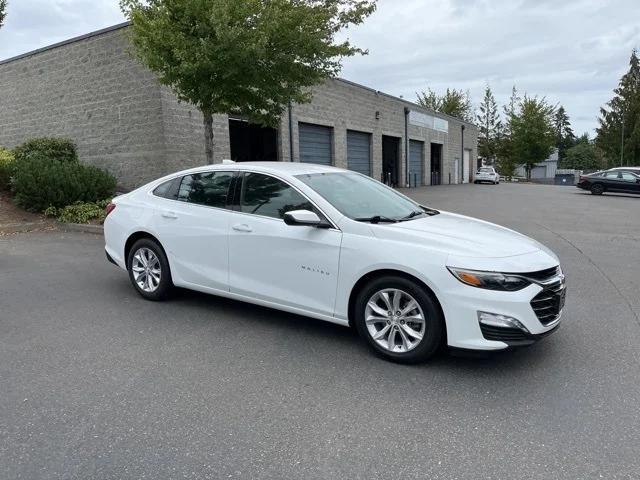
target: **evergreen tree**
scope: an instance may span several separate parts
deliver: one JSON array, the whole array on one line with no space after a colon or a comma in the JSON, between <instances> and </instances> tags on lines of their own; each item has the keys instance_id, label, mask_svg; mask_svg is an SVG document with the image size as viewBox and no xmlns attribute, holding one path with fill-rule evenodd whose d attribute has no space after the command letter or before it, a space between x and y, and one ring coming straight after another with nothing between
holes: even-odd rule
<instances>
[{"instance_id":1,"label":"evergreen tree","mask_svg":"<svg viewBox=\"0 0 640 480\"><path fill-rule=\"evenodd\" d=\"M509 178L513 175L518 164L513 147L512 137L513 125L514 120L517 116L517 111L520 100L515 84L512 88L512 92L508 104L503 106L503 111L505 120L497 147L497 159L498 169L501 174Z\"/></svg>"},{"instance_id":2,"label":"evergreen tree","mask_svg":"<svg viewBox=\"0 0 640 480\"><path fill-rule=\"evenodd\" d=\"M482 102L479 106L479 111L476 116L476 120L479 128L478 147L479 156L489 165L495 164L502 125L498 111L498 106L489 85L485 87L485 94Z\"/></svg>"},{"instance_id":3,"label":"evergreen tree","mask_svg":"<svg viewBox=\"0 0 640 480\"><path fill-rule=\"evenodd\" d=\"M571 127L569 116L566 112L564 107L560 106L557 110L554 117L554 122L556 138L556 146L558 149L558 154L560 162L565 158L567 149L571 148L575 143L575 135Z\"/></svg>"},{"instance_id":4,"label":"evergreen tree","mask_svg":"<svg viewBox=\"0 0 640 480\"><path fill-rule=\"evenodd\" d=\"M629 70L621 79L618 86L614 91L614 97L601 110L597 132L596 145L604 154L609 165L635 165L640 164L640 63L636 50L633 50L629 63Z\"/></svg>"}]
</instances>

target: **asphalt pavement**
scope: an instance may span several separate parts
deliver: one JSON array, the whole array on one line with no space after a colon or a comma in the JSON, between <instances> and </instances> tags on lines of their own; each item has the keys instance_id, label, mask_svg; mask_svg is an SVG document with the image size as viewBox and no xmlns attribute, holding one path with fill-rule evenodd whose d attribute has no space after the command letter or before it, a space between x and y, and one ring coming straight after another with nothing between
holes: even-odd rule
<instances>
[{"instance_id":1,"label":"asphalt pavement","mask_svg":"<svg viewBox=\"0 0 640 480\"><path fill-rule=\"evenodd\" d=\"M592 196L571 187L502 184L430 187L403 191L432 207L468 214L511 227L543 242L560 256L570 290L560 331L529 348L478 359L442 355L425 365L407 366L390 363L373 356L351 330L331 324L197 293L181 291L170 302L148 303L136 294L125 273L105 261L102 237L84 233L38 232L0 237L0 479L223 479L409 479L638 479L640 472L640 198L621 195Z\"/></svg>"}]
</instances>

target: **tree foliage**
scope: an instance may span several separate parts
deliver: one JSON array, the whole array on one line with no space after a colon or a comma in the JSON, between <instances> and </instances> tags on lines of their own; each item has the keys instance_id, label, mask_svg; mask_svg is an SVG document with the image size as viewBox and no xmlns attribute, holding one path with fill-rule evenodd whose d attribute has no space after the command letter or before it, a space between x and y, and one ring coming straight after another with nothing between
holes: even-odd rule
<instances>
[{"instance_id":1,"label":"tree foliage","mask_svg":"<svg viewBox=\"0 0 640 480\"><path fill-rule=\"evenodd\" d=\"M3 25L6 17L7 4L7 0L0 0L0 29Z\"/></svg>"},{"instance_id":2,"label":"tree foliage","mask_svg":"<svg viewBox=\"0 0 640 480\"><path fill-rule=\"evenodd\" d=\"M442 95L439 95L429 87L426 91L417 92L417 103L422 106L433 110L442 113L461 119L468 122L472 122L472 106L469 93L462 90L451 89L447 88L446 92Z\"/></svg>"},{"instance_id":3,"label":"tree foliage","mask_svg":"<svg viewBox=\"0 0 640 480\"><path fill-rule=\"evenodd\" d=\"M482 102L478 108L478 112L476 116L476 122L479 128L478 145L478 154L487 164L494 165L497 155L502 127L502 123L499 115L498 106L489 85L485 87L485 94Z\"/></svg>"},{"instance_id":4,"label":"tree foliage","mask_svg":"<svg viewBox=\"0 0 640 480\"><path fill-rule=\"evenodd\" d=\"M497 147L497 164L500 174L509 178L512 177L519 162L516 157L513 147L512 135L514 119L517 117L517 111L521 98L518 94L515 84L512 88L511 95L507 104L503 106L504 122L501 135Z\"/></svg>"},{"instance_id":5,"label":"tree foliage","mask_svg":"<svg viewBox=\"0 0 640 480\"><path fill-rule=\"evenodd\" d=\"M524 165L529 179L531 170L535 164L545 160L552 152L555 144L555 134L553 120L554 108L548 104L544 98L530 97L525 95L518 105L517 114L512 118L510 126L511 130L511 142L512 154L519 164Z\"/></svg>"},{"instance_id":6,"label":"tree foliage","mask_svg":"<svg viewBox=\"0 0 640 480\"><path fill-rule=\"evenodd\" d=\"M596 148L590 139L587 132L575 141L575 145L567 149L565 157L560 163L563 168L591 171L601 169L600 161L596 152Z\"/></svg>"},{"instance_id":7,"label":"tree foliage","mask_svg":"<svg viewBox=\"0 0 640 480\"><path fill-rule=\"evenodd\" d=\"M570 119L564 107L560 106L556 111L554 118L554 124L556 139L556 146L558 149L558 154L560 162L565 158L567 149L571 148L575 143L575 135L571 126Z\"/></svg>"},{"instance_id":8,"label":"tree foliage","mask_svg":"<svg viewBox=\"0 0 640 480\"><path fill-rule=\"evenodd\" d=\"M600 110L599 125L597 129L596 145L602 150L610 165L635 165L640 164L640 62L636 50L634 50L629 61L629 70L621 79L618 86L614 91L614 97Z\"/></svg>"},{"instance_id":9,"label":"tree foliage","mask_svg":"<svg viewBox=\"0 0 640 480\"><path fill-rule=\"evenodd\" d=\"M131 37L139 59L159 76L160 83L170 86L180 99L192 103L203 112L205 127L205 146L208 162L213 160L212 114L238 113L246 116L250 121L265 125L276 125L284 108L290 102L303 103L311 100L309 88L338 73L341 67L341 58L367 53L348 41L336 42L335 37L340 30L362 23L375 9L375 0L120 0L121 9L132 23Z\"/></svg>"}]
</instances>

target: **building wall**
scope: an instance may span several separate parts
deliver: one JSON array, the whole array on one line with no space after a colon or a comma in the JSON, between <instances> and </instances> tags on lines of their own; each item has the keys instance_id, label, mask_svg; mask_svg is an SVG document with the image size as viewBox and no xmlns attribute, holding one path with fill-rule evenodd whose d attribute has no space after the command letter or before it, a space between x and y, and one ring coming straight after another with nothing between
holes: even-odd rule
<instances>
[{"instance_id":1,"label":"building wall","mask_svg":"<svg viewBox=\"0 0 640 480\"><path fill-rule=\"evenodd\" d=\"M0 62L0 145L11 148L32 137L45 136L65 136L75 140L81 161L105 168L115 174L121 187L132 188L172 171L205 164L202 114L192 105L179 101L169 89L160 85L153 74L132 57L125 24L120 25ZM463 159L461 125L459 120L437 114L411 103L344 80L333 79L315 88L312 103L292 106L293 142L293 161L299 161L298 123L303 122L333 127L333 160L335 166L347 168L346 130L355 130L370 133L372 141L372 176L380 180L382 172L382 135L401 138L400 184L405 186L405 108L444 118L450 123L448 133L409 124L409 139L424 141L425 184L430 181L431 142L443 144L442 183L457 183L454 163ZM228 115L215 115L214 120L214 163L231 157ZM289 162L289 116L286 108L278 132L278 159ZM471 150L470 171L474 173L477 156L477 128L466 123L463 145ZM458 178L463 174L460 164Z\"/></svg>"},{"instance_id":2,"label":"building wall","mask_svg":"<svg viewBox=\"0 0 640 480\"><path fill-rule=\"evenodd\" d=\"M163 132L163 119L160 87L154 75L130 57L124 29L117 29L6 62L0 63L0 145L11 148L32 137L51 136L69 137L76 141L81 161L108 169L128 187L166 172Z\"/></svg>"}]
</instances>

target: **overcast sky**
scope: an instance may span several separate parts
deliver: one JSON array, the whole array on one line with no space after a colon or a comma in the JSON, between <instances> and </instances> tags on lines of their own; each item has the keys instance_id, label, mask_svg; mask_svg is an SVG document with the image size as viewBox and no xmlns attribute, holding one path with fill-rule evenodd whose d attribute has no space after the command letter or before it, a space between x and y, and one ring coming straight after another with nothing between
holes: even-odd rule
<instances>
[{"instance_id":1,"label":"overcast sky","mask_svg":"<svg viewBox=\"0 0 640 480\"><path fill-rule=\"evenodd\" d=\"M576 132L594 131L600 106L610 98L619 78L626 69L631 50L640 46L640 0L379 0L378 11L363 25L346 33L356 45L369 49L370 55L345 61L342 77L414 101L416 92L429 86L439 92L449 87L469 90L475 106L481 101L485 83L490 84L499 102L506 101L514 83L521 92L547 97L550 102L563 104L569 113ZM0 60L123 21L116 0L9 0L8 16L0 33Z\"/></svg>"}]
</instances>

